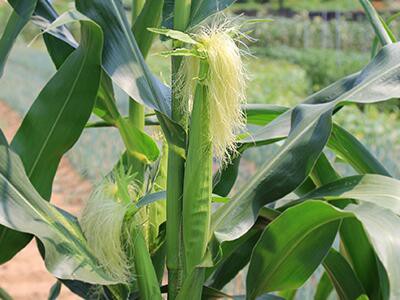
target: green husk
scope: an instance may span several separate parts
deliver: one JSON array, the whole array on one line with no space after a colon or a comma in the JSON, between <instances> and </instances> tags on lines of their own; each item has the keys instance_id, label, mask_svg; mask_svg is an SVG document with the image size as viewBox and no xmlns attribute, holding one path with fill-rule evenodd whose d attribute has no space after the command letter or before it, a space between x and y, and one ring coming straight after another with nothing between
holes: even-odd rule
<instances>
[{"instance_id":1,"label":"green husk","mask_svg":"<svg viewBox=\"0 0 400 300\"><path fill-rule=\"evenodd\" d=\"M206 251L209 236L210 210L212 190L212 141L210 129L210 123L211 113L207 87L204 80L199 79L197 82L195 96L193 102L193 109L191 117L189 132L189 143L185 173L184 181L183 204L183 235L185 255L185 266L186 274L190 274L196 266L200 264ZM203 60L200 63L199 74L198 78L206 78L209 68L207 61Z\"/></svg>"}]
</instances>

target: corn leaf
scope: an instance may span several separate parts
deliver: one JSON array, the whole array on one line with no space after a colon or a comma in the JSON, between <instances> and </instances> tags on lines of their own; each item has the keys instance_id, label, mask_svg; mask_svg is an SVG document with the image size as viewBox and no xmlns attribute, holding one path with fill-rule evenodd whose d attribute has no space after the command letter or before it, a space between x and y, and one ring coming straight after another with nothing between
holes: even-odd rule
<instances>
[{"instance_id":1,"label":"corn leaf","mask_svg":"<svg viewBox=\"0 0 400 300\"><path fill-rule=\"evenodd\" d=\"M136 101L160 112L167 116L171 116L170 97L170 90L158 81L151 73L145 62L134 37L127 19L121 2L117 0L104 1L96 0L85 1L77 0L76 5L77 9L97 23L103 29L104 35L103 68L116 84L120 87L132 98Z\"/></svg>"},{"instance_id":2,"label":"corn leaf","mask_svg":"<svg viewBox=\"0 0 400 300\"><path fill-rule=\"evenodd\" d=\"M364 202L359 205L351 205L345 209L347 211L352 212L362 224L365 231L366 231L369 242L371 243L375 252L386 271L389 281L390 294L389 299L399 299L400 295L400 249L399 251L400 239L398 233L398 227L400 224L400 218L390 210L368 202Z\"/></svg>"},{"instance_id":3,"label":"corn leaf","mask_svg":"<svg viewBox=\"0 0 400 300\"><path fill-rule=\"evenodd\" d=\"M356 299L365 293L362 285L357 276L354 272L352 268L345 258L337 251L331 248L323 263L326 271L329 276L334 287L340 299Z\"/></svg>"},{"instance_id":4,"label":"corn leaf","mask_svg":"<svg viewBox=\"0 0 400 300\"><path fill-rule=\"evenodd\" d=\"M250 124L262 126L265 126L283 113L288 110L288 108L281 106L266 104L247 104L243 107L246 117L247 123Z\"/></svg>"},{"instance_id":5,"label":"corn leaf","mask_svg":"<svg viewBox=\"0 0 400 300\"><path fill-rule=\"evenodd\" d=\"M50 200L53 180L59 163L63 155L75 144L83 130L92 110L100 81L102 37L100 29L92 22L86 20L82 26L82 38L81 45L66 61L43 89L25 117L11 144L11 148L20 156L31 183L45 200ZM26 234L14 232L0 226L1 243L8 246L0 248L0 262L4 263L25 247L32 237Z\"/></svg>"},{"instance_id":6,"label":"corn leaf","mask_svg":"<svg viewBox=\"0 0 400 300\"><path fill-rule=\"evenodd\" d=\"M295 288L303 284L319 264L330 248L324 248L325 240L329 234L333 234L332 243L336 233L334 229L329 230L321 237L317 232L336 220L360 222L379 259L388 275L390 283L390 299L398 299L399 287L399 238L396 229L400 221L399 217L389 210L367 202L356 205L351 204L344 210L339 210L326 203L315 201L308 201L288 209L268 225L255 248L251 260L247 280L249 300L266 291L275 291ZM340 283L343 293L350 294L363 293L362 286L357 287L356 285L347 286L347 282L336 282L336 289ZM349 267L344 267L342 262L338 262L336 258L329 257L335 261L334 267L339 269L328 269L333 266L327 266L328 271L337 273L349 271ZM355 280L357 274L347 275L354 276L347 281ZM318 256L321 249L327 251L322 255ZM360 237L353 233L352 239ZM314 248L307 248L315 243ZM315 238L308 237L311 233ZM317 262L312 259L321 260ZM311 265L314 269L309 269Z\"/></svg>"},{"instance_id":7,"label":"corn leaf","mask_svg":"<svg viewBox=\"0 0 400 300\"><path fill-rule=\"evenodd\" d=\"M346 78L336 83L306 100L306 104L302 104L296 107L294 111L285 113L263 128L264 138L270 126L279 130L276 126L278 120L288 122L291 115L291 130L287 139L271 160L266 162L250 183L241 191L233 197L231 201L219 208L213 216L212 225L217 239L221 241L234 239L239 237L251 227L255 220L259 209L266 204L275 201L291 192L305 180L327 142L331 132L332 122L331 115L336 107L350 102L363 103L372 103L400 96L399 74L400 58L400 44L396 43L383 48L371 63L361 72ZM275 131L269 138L277 136ZM304 158L304 151L309 154ZM280 136L285 132L279 131Z\"/></svg>"},{"instance_id":8,"label":"corn leaf","mask_svg":"<svg viewBox=\"0 0 400 300\"><path fill-rule=\"evenodd\" d=\"M37 0L33 1L9 1L12 6L13 6L14 10L11 15L9 19L0 41L0 77L2 77L4 70L5 65L9 54L19 34L27 23L32 15L36 5Z\"/></svg>"},{"instance_id":9,"label":"corn leaf","mask_svg":"<svg viewBox=\"0 0 400 300\"><path fill-rule=\"evenodd\" d=\"M333 287L329 277L328 276L326 272L324 272L318 283L316 291L314 296L314 300L327 300L333 290Z\"/></svg>"},{"instance_id":10,"label":"corn leaf","mask_svg":"<svg viewBox=\"0 0 400 300\"><path fill-rule=\"evenodd\" d=\"M400 214L400 181L386 176L367 174L369 175L359 175L342 178L336 181L332 182L317 189L304 196L303 199L326 199L330 200L339 199L353 199L364 202L370 202L385 208L391 210L396 214Z\"/></svg>"},{"instance_id":11,"label":"corn leaf","mask_svg":"<svg viewBox=\"0 0 400 300\"><path fill-rule=\"evenodd\" d=\"M343 250L357 275L370 299L389 299L389 283L385 269L381 264L371 244L361 223L355 219L347 219L342 222L340 230L340 236Z\"/></svg>"},{"instance_id":12,"label":"corn leaf","mask_svg":"<svg viewBox=\"0 0 400 300\"><path fill-rule=\"evenodd\" d=\"M267 227L253 251L246 280L247 292L247 299L254 299L263 293L298 288L305 282L323 260L327 254L334 240L342 218L352 215L349 213L344 213L327 204L320 202L309 201L287 210L271 223Z\"/></svg>"},{"instance_id":13,"label":"corn leaf","mask_svg":"<svg viewBox=\"0 0 400 300\"><path fill-rule=\"evenodd\" d=\"M336 155L351 165L357 172L361 174L365 174L369 173L390 176L390 173L386 169L369 151L369 150L352 135L344 129L338 125L334 125L332 134L328 143L328 147L334 151Z\"/></svg>"},{"instance_id":14,"label":"corn leaf","mask_svg":"<svg viewBox=\"0 0 400 300\"><path fill-rule=\"evenodd\" d=\"M220 290L227 284L233 280L240 271L249 263L252 251L262 232L259 228L254 228L237 240L223 244L221 249L223 256L216 266L207 270L207 285Z\"/></svg>"},{"instance_id":15,"label":"corn leaf","mask_svg":"<svg viewBox=\"0 0 400 300\"><path fill-rule=\"evenodd\" d=\"M13 300L13 299L4 289L0 287L0 299L5 300Z\"/></svg>"},{"instance_id":16,"label":"corn leaf","mask_svg":"<svg viewBox=\"0 0 400 300\"><path fill-rule=\"evenodd\" d=\"M149 31L154 33L166 36L175 40L180 41L187 44L194 44L194 45L198 44L197 42L190 37L190 35L180 31L170 29L158 28L148 28Z\"/></svg>"},{"instance_id":17,"label":"corn leaf","mask_svg":"<svg viewBox=\"0 0 400 300\"><path fill-rule=\"evenodd\" d=\"M3 133L3 132L0 131L0 145L3 145L8 146L8 143L6 138Z\"/></svg>"},{"instance_id":18,"label":"corn leaf","mask_svg":"<svg viewBox=\"0 0 400 300\"><path fill-rule=\"evenodd\" d=\"M208 17L213 15L223 10L232 4L237 0L191 0L191 12L187 29L194 27L203 21ZM163 16L163 20L162 25L167 28L173 28L173 22L174 8L175 0L164 0Z\"/></svg>"},{"instance_id":19,"label":"corn leaf","mask_svg":"<svg viewBox=\"0 0 400 300\"><path fill-rule=\"evenodd\" d=\"M149 52L156 34L148 31L147 27L156 27L160 26L161 21L162 17L162 11L164 4L164 0L149 0L146 1L142 10L136 20L132 25L133 33L139 47L144 58L146 58Z\"/></svg>"},{"instance_id":20,"label":"corn leaf","mask_svg":"<svg viewBox=\"0 0 400 300\"><path fill-rule=\"evenodd\" d=\"M60 281L57 280L51 288L49 293L48 300L57 300L61 292L62 285Z\"/></svg>"},{"instance_id":21,"label":"corn leaf","mask_svg":"<svg viewBox=\"0 0 400 300\"><path fill-rule=\"evenodd\" d=\"M236 0L192 0L190 20L188 27L190 28L195 26L201 22L208 17L214 14L223 10L231 5Z\"/></svg>"},{"instance_id":22,"label":"corn leaf","mask_svg":"<svg viewBox=\"0 0 400 300\"><path fill-rule=\"evenodd\" d=\"M35 235L41 240L45 248L45 261L47 269L55 276L62 279L79 279L90 283L109 284L115 283L104 272L90 252L85 239L75 218L63 211L59 210L41 198L29 181L21 161L18 156L5 146L0 146L0 223L3 225L13 229Z\"/></svg>"}]
</instances>

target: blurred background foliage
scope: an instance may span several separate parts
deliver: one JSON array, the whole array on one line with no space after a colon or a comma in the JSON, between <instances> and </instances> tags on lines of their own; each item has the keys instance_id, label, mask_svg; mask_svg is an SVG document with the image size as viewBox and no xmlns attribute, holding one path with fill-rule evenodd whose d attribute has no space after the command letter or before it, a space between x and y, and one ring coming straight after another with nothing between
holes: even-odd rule
<instances>
[{"instance_id":1,"label":"blurred background foliage","mask_svg":"<svg viewBox=\"0 0 400 300\"><path fill-rule=\"evenodd\" d=\"M268 18L274 21L256 25L248 34L256 40L248 43L250 54L246 59L247 66L250 76L248 87L248 103L268 103L291 106L300 102L312 93L349 74L358 71L369 62L374 34L364 17L358 0L240 0L228 11L228 15L243 18ZM55 71L50 60L43 50L44 46L39 38L29 48L27 45L39 31L29 24L25 29L9 60L4 78L0 82L0 100L5 101L23 115L40 90ZM336 122L343 125L369 147L395 176L400 178L400 146L399 101L395 100L390 104L382 106L361 107L353 106L344 108L335 118ZM87 129L77 144L69 153L69 159L82 174L94 182L110 170L122 150L122 143L113 128L105 128L97 131ZM170 67L169 60L156 54L169 46L168 42L157 41L148 60L150 67L164 82L169 83L168 75ZM255 172L257 165L272 151L272 147L265 147L249 151L244 157L242 178L249 176ZM399 10L399 1L381 1L373 3L385 18ZM10 9L4 0L0 0L0 34L10 13ZM74 8L73 1L55 0L53 2L60 12ZM127 109L127 98L121 91L117 91L120 108ZM392 23L391 28L398 37L400 32L400 20ZM125 6L128 12L132 1L125 1ZM351 169L342 171L351 174ZM35 69L35 77L30 75Z\"/></svg>"}]
</instances>

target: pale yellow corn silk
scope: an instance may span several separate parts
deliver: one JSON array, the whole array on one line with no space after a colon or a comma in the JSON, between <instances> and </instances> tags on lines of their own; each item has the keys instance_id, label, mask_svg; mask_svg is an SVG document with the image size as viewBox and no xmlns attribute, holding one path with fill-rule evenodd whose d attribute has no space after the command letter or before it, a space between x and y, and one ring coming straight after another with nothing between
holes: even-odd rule
<instances>
[{"instance_id":1,"label":"pale yellow corn silk","mask_svg":"<svg viewBox=\"0 0 400 300\"><path fill-rule=\"evenodd\" d=\"M243 51L239 49L235 40L235 36L242 36L237 27L231 27L229 21L221 24L214 24L208 27L202 27L193 36L200 44L199 52L204 53L209 65L209 70L204 82L207 86L211 115L211 131L214 155L217 159L223 163L230 161L232 153L235 153L236 147L236 136L245 126L245 116L240 106L245 103L245 91L247 78L245 68L242 59L242 55ZM193 103L194 89L197 81L203 78L198 79L199 62L200 58L194 57L185 57L182 66L179 77L179 85L183 99L189 99L189 103Z\"/></svg>"},{"instance_id":2,"label":"pale yellow corn silk","mask_svg":"<svg viewBox=\"0 0 400 300\"><path fill-rule=\"evenodd\" d=\"M127 234L123 232L123 228L130 228L125 217L132 204L138 197L138 190L132 177L119 172L111 176L106 178L94 190L88 200L79 219L80 224L87 240L90 249L107 273L115 280L122 283L129 283L131 279L130 274L133 269L132 261L130 262L126 253L127 249L131 249L134 247L129 243L133 243L132 239L126 238Z\"/></svg>"}]
</instances>

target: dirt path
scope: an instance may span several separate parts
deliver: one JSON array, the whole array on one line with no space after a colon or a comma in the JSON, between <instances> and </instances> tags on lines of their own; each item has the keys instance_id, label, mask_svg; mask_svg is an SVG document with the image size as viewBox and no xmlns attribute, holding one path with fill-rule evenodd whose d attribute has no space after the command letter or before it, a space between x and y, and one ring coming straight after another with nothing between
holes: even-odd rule
<instances>
[{"instance_id":1,"label":"dirt path","mask_svg":"<svg viewBox=\"0 0 400 300\"><path fill-rule=\"evenodd\" d=\"M46 270L43 262L38 253L35 242L33 240L28 246L9 262L0 266L0 286L4 289L16 300L38 300L47 299L49 290L56 280ZM77 214L82 204L82 200L86 198L91 190L92 186L89 182L82 178L78 172L73 168L66 158L63 158L58 170L53 187L52 203L72 213ZM0 127L9 141L10 141L18 128L22 118L16 113L6 104L0 101ZM59 299L65 300L80 299L63 287Z\"/></svg>"}]
</instances>

